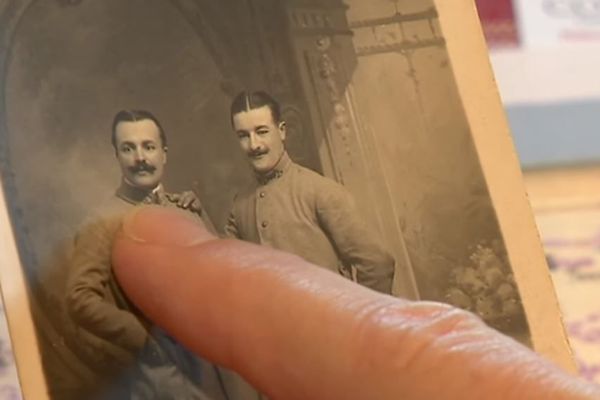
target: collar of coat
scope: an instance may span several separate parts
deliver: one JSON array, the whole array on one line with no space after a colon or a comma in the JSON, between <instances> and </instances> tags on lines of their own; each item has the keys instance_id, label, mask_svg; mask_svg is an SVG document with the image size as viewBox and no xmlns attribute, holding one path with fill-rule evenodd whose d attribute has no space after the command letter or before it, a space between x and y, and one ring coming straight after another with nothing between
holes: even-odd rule
<instances>
[{"instance_id":1,"label":"collar of coat","mask_svg":"<svg viewBox=\"0 0 600 400\"><path fill-rule=\"evenodd\" d=\"M116 196L129 203L134 204L160 204L160 199L165 196L164 187L160 184L151 190L135 187L123 180L116 192Z\"/></svg>"},{"instance_id":2,"label":"collar of coat","mask_svg":"<svg viewBox=\"0 0 600 400\"><path fill-rule=\"evenodd\" d=\"M284 152L281 158L272 170L264 174L256 174L256 179L261 185L265 185L272 181L281 177L287 171L288 171L293 162L287 153L288 152Z\"/></svg>"}]
</instances>

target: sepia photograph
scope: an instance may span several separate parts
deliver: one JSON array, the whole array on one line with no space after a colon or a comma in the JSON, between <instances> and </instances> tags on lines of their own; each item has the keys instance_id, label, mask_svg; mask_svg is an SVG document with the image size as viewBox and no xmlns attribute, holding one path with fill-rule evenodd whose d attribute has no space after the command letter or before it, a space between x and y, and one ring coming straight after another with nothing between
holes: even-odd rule
<instances>
[{"instance_id":1,"label":"sepia photograph","mask_svg":"<svg viewBox=\"0 0 600 400\"><path fill-rule=\"evenodd\" d=\"M450 29L461 24L462 17L431 0L0 0L0 63L2 68L0 120L0 175L50 399L266 399L239 376L190 352L143 315L129 300L113 274L111 263L112 241L125 214L138 206L150 204L184 210L216 235L283 250L373 290L401 298L448 303L477 314L487 325L538 351L550 346L560 354L568 352L566 342L545 346L535 334L560 321L540 250L524 260L531 264L530 277L542 276L540 289L526 288L547 297L549 323L536 323L523 288L528 284L518 269L529 268L514 251L538 240L533 224L504 208L499 213L497 199L511 195L519 213L526 207L525 194L504 189L495 196L489 167L504 168L501 155L493 162L481 152L482 138L499 131L474 131L473 111L484 119L486 114L466 101L462 83L469 80L452 51L464 37ZM483 45L478 43L470 65L480 65L488 82L480 89L497 98ZM472 2L459 1L466 12L469 27L478 26ZM508 131L502 133L500 154L511 154ZM506 227L524 221L510 246ZM492 104L493 118L502 118L500 105Z\"/></svg>"}]
</instances>

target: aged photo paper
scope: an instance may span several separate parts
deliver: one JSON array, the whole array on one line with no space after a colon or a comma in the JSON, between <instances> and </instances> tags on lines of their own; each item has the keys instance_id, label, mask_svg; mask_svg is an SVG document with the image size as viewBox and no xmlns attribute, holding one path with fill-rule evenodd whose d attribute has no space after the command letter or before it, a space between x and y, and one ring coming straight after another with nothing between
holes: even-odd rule
<instances>
[{"instance_id":1,"label":"aged photo paper","mask_svg":"<svg viewBox=\"0 0 600 400\"><path fill-rule=\"evenodd\" d=\"M0 0L0 63L2 70L0 121L0 170L9 224L2 224L3 244L12 256L0 259L2 288L25 396L40 399L34 392L45 379L50 399L165 398L257 399L263 397L236 375L191 354L139 313L120 289L110 267L111 240L124 213L138 205L151 204L184 209L217 234L288 251L375 290L403 298L446 302L476 313L490 326L531 347L572 372L574 366L499 96L496 89L474 3L469 0L219 0Z\"/></svg>"}]
</instances>

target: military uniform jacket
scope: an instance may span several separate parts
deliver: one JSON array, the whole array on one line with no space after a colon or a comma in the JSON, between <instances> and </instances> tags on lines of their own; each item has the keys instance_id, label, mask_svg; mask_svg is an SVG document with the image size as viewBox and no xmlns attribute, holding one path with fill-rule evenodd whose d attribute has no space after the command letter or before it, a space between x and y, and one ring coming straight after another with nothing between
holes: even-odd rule
<instances>
[{"instance_id":1,"label":"military uniform jacket","mask_svg":"<svg viewBox=\"0 0 600 400\"><path fill-rule=\"evenodd\" d=\"M355 268L358 283L384 293L391 293L395 262L393 258L377 239L373 231L368 228L358 212L350 195L343 186L334 181L292 162L288 155L284 154L277 166L267 177L259 177L236 195L225 231L228 236L268 246L297 255L314 264L347 276L351 266Z\"/></svg>"},{"instance_id":2,"label":"military uniform jacket","mask_svg":"<svg viewBox=\"0 0 600 400\"><path fill-rule=\"evenodd\" d=\"M111 256L113 240L121 226L123 216L137 205L144 204L156 204L167 207L178 207L161 188L149 194L123 184L112 198L91 216L76 236L66 293L66 302L69 315L80 327L91 334L87 340L87 346L93 347L94 363L93 367L99 375L110 382L131 379L122 377L138 367L137 374L149 374L145 384L138 384L136 390L146 389L161 373L168 378L157 381L166 394L174 390L173 397L143 395L147 399L204 399L204 394L190 395L198 390L191 385L183 387L189 381L174 373L170 366L175 359L188 356L174 343L167 343L170 339L155 328L129 301L118 284L111 265ZM208 229L215 230L205 212L200 212L198 216L206 225ZM182 393L187 393L184 397L176 395ZM115 394L107 398L116 398Z\"/></svg>"}]
</instances>

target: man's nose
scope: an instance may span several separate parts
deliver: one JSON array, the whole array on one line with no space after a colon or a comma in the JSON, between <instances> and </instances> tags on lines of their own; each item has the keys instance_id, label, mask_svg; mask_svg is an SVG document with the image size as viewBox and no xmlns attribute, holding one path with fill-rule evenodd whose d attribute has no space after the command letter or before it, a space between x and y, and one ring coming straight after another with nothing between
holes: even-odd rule
<instances>
[{"instance_id":1,"label":"man's nose","mask_svg":"<svg viewBox=\"0 0 600 400\"><path fill-rule=\"evenodd\" d=\"M140 161L144 161L145 159L145 155L142 149L140 148L139 148L135 150L135 161L139 162Z\"/></svg>"},{"instance_id":2,"label":"man's nose","mask_svg":"<svg viewBox=\"0 0 600 400\"><path fill-rule=\"evenodd\" d=\"M250 136L250 147L253 151L258 149L261 148L262 144L260 140L257 136L256 134L252 133Z\"/></svg>"}]
</instances>

